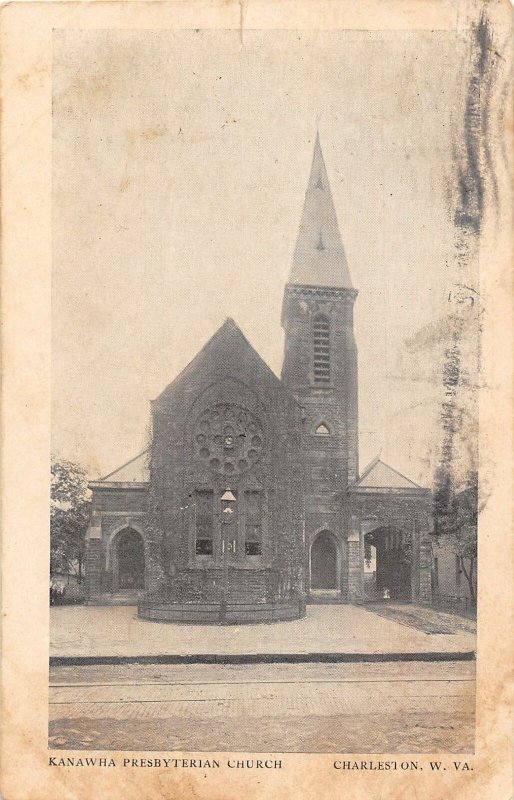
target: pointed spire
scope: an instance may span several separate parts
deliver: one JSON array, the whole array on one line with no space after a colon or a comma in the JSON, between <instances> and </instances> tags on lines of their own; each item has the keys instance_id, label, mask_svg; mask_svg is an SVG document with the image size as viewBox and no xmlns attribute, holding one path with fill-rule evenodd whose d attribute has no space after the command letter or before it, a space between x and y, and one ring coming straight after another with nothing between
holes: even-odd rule
<instances>
[{"instance_id":1,"label":"pointed spire","mask_svg":"<svg viewBox=\"0 0 514 800\"><path fill-rule=\"evenodd\" d=\"M295 249L289 283L293 284L342 288L352 288L351 280L343 244L341 238L327 173L320 144L319 134L317 132L310 175L306 193L301 222Z\"/></svg>"}]
</instances>

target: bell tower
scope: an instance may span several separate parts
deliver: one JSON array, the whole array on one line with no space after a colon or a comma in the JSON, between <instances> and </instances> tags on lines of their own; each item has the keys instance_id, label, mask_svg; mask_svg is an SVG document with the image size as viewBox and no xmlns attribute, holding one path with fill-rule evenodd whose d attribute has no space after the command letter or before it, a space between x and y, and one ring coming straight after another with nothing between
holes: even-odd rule
<instances>
[{"instance_id":1,"label":"bell tower","mask_svg":"<svg viewBox=\"0 0 514 800\"><path fill-rule=\"evenodd\" d=\"M352 284L318 134L316 138L309 180L290 275L285 288L281 321L285 332L285 349L282 373L282 379L304 409L304 480L306 532L310 538L311 553L316 552L314 538L318 535L333 536L338 549L336 587L345 595L347 575L346 539L349 525L346 497L346 487L358 480L358 397L357 352L353 328L353 308L357 293ZM321 572L332 575L334 570L322 569L318 578L313 576L310 562L311 581L326 582Z\"/></svg>"},{"instance_id":2,"label":"bell tower","mask_svg":"<svg viewBox=\"0 0 514 800\"><path fill-rule=\"evenodd\" d=\"M344 488L358 479L358 398L357 351L353 328L353 308L357 293L352 285L345 252L341 237L318 133L315 143L311 170L289 279L285 289L282 314L282 325L285 331L285 351L281 378L306 410L306 432L332 439L342 460L338 476Z\"/></svg>"}]
</instances>

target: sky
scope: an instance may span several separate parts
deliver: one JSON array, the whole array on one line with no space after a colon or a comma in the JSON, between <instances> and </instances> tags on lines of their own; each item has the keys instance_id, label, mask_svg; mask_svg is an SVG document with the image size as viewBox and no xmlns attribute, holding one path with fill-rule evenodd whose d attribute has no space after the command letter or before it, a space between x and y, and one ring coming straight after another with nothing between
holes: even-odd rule
<instances>
[{"instance_id":1,"label":"sky","mask_svg":"<svg viewBox=\"0 0 514 800\"><path fill-rule=\"evenodd\" d=\"M460 81L467 42L448 32L246 31L242 45L238 31L67 31L54 33L53 146L52 448L56 455L81 463L93 478L106 474L144 449L149 435L150 402L182 369L228 317L233 317L256 350L279 376L284 345L280 319L283 290L288 277L308 179L317 126L353 283L359 292L355 308L355 327L359 356L360 455L362 467L380 451L385 460L415 480L429 484L438 444L437 375L429 370L416 377L398 371L408 341L427 325L436 324L448 313L448 292L455 278L455 237L449 211L447 187L452 164L452 145L461 107Z\"/></svg>"}]
</instances>

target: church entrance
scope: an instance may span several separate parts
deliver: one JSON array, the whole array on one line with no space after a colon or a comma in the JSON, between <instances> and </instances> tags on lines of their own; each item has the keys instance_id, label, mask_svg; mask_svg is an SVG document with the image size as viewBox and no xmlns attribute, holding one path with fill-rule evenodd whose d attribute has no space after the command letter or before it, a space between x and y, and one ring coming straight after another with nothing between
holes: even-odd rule
<instances>
[{"instance_id":1,"label":"church entrance","mask_svg":"<svg viewBox=\"0 0 514 800\"><path fill-rule=\"evenodd\" d=\"M372 589L376 599L382 598L386 589L390 599L406 602L410 602L412 598L411 563L411 547L410 538L403 532L392 527L384 527L371 531L365 535L365 562L374 567L374 588L371 583L371 575L366 576L366 566L365 575L368 579L369 590L366 592L369 599L373 598Z\"/></svg>"},{"instance_id":2,"label":"church entrance","mask_svg":"<svg viewBox=\"0 0 514 800\"><path fill-rule=\"evenodd\" d=\"M327 531L323 531L315 539L311 547L310 572L310 586L311 590L335 590L338 588L337 583L337 549L333 536Z\"/></svg>"},{"instance_id":3,"label":"church entrance","mask_svg":"<svg viewBox=\"0 0 514 800\"><path fill-rule=\"evenodd\" d=\"M144 546L141 535L132 528L126 528L117 535L116 540L116 549L118 573L117 578L117 588L123 590L144 589L145 569Z\"/></svg>"}]
</instances>

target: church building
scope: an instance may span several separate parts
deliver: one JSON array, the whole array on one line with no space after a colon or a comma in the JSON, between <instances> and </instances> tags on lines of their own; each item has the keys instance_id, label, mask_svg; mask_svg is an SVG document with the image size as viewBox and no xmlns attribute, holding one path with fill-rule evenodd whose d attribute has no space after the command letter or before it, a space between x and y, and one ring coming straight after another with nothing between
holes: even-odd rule
<instances>
[{"instance_id":1,"label":"church building","mask_svg":"<svg viewBox=\"0 0 514 800\"><path fill-rule=\"evenodd\" d=\"M280 380L229 318L191 362L152 403L152 442L149 450L101 480L91 482L93 509L87 540L86 577L89 603L139 602L139 616L157 620L206 623L255 622L291 619L304 615L309 602L361 602L386 596L407 601L430 602L432 589L431 494L377 458L360 472L358 454L358 362L352 315L358 292L353 288L318 135L288 284L285 288L281 314L286 346Z\"/></svg>"}]
</instances>

